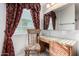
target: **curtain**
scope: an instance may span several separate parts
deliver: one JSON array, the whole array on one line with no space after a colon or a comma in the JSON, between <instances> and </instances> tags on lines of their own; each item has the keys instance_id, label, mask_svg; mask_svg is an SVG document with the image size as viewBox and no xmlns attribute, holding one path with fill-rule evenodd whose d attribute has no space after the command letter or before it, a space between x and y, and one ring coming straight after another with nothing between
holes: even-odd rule
<instances>
[{"instance_id":1,"label":"curtain","mask_svg":"<svg viewBox=\"0 0 79 59\"><path fill-rule=\"evenodd\" d=\"M40 15L41 5L38 3L22 3L22 7L28 9L30 9L30 11L32 18L35 29L40 29Z\"/></svg>"},{"instance_id":2,"label":"curtain","mask_svg":"<svg viewBox=\"0 0 79 59\"><path fill-rule=\"evenodd\" d=\"M49 26L50 19L50 15L49 14L45 14L44 17L44 27L43 25L44 30L47 30Z\"/></svg>"},{"instance_id":3,"label":"curtain","mask_svg":"<svg viewBox=\"0 0 79 59\"><path fill-rule=\"evenodd\" d=\"M56 20L56 16L55 12L52 11L44 15L44 27L43 25L44 30L47 30L49 26L50 18L52 18L52 25L54 30L55 30Z\"/></svg>"},{"instance_id":4,"label":"curtain","mask_svg":"<svg viewBox=\"0 0 79 59\"><path fill-rule=\"evenodd\" d=\"M7 3L6 6L6 24L5 35L3 47L2 54L2 56L6 55L7 56L15 56L15 53L13 43L11 38L15 31L20 20L23 8L30 9L30 10L32 17L35 28L36 29L40 29L40 11L41 7L39 3ZM26 17L27 17L27 16L26 15Z\"/></svg>"},{"instance_id":5,"label":"curtain","mask_svg":"<svg viewBox=\"0 0 79 59\"><path fill-rule=\"evenodd\" d=\"M51 11L51 15L52 21L53 30L55 30L56 22L56 16L55 12Z\"/></svg>"},{"instance_id":6,"label":"curtain","mask_svg":"<svg viewBox=\"0 0 79 59\"><path fill-rule=\"evenodd\" d=\"M33 2L31 5L30 3L30 8L31 10L30 11L34 25L35 29L40 29L40 10L41 8L39 3L34 4Z\"/></svg>"},{"instance_id":7,"label":"curtain","mask_svg":"<svg viewBox=\"0 0 79 59\"><path fill-rule=\"evenodd\" d=\"M21 4L15 3L9 3L7 4L6 5L6 24L5 35L3 47L2 54L2 56L6 55L7 56L15 56L15 54L12 40L11 38L13 34L14 33L16 28L18 24L22 13L22 9Z\"/></svg>"}]
</instances>

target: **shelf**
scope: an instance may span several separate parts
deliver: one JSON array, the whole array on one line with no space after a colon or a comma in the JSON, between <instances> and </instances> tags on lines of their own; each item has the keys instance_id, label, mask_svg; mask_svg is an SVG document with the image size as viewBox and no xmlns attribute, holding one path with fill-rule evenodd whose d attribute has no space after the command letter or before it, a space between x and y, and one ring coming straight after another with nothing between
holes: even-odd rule
<instances>
[{"instance_id":1,"label":"shelf","mask_svg":"<svg viewBox=\"0 0 79 59\"><path fill-rule=\"evenodd\" d=\"M74 24L76 23L65 23L63 24L59 24L61 25L65 25Z\"/></svg>"}]
</instances>

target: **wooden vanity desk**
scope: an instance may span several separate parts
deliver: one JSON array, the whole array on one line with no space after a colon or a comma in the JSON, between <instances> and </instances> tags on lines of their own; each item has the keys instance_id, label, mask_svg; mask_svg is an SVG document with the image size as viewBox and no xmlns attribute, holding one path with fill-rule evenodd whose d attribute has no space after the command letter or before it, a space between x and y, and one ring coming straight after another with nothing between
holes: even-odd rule
<instances>
[{"instance_id":1,"label":"wooden vanity desk","mask_svg":"<svg viewBox=\"0 0 79 59\"><path fill-rule=\"evenodd\" d=\"M47 48L49 55L54 56L69 56L76 55L76 51L73 47L73 45L77 42L70 40L65 40L51 37L41 36L39 38L39 43L41 47L41 52L47 51L46 50Z\"/></svg>"}]
</instances>

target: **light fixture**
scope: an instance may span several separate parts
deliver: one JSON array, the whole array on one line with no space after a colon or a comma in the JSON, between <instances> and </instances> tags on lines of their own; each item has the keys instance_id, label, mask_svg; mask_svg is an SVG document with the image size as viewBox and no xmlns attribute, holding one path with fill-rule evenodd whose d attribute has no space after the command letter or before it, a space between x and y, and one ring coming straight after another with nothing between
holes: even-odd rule
<instances>
[{"instance_id":1,"label":"light fixture","mask_svg":"<svg viewBox=\"0 0 79 59\"><path fill-rule=\"evenodd\" d=\"M51 5L54 5L56 3L51 3Z\"/></svg>"},{"instance_id":2,"label":"light fixture","mask_svg":"<svg viewBox=\"0 0 79 59\"><path fill-rule=\"evenodd\" d=\"M50 6L49 2L46 6L48 9Z\"/></svg>"},{"instance_id":3,"label":"light fixture","mask_svg":"<svg viewBox=\"0 0 79 59\"><path fill-rule=\"evenodd\" d=\"M47 3L46 6L48 8L56 4L54 3Z\"/></svg>"}]
</instances>

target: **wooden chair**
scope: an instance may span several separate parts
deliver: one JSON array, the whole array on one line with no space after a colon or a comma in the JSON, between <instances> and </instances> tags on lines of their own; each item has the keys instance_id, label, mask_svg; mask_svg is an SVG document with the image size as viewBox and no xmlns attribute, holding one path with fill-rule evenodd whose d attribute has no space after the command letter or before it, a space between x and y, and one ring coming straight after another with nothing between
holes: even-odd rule
<instances>
[{"instance_id":1,"label":"wooden chair","mask_svg":"<svg viewBox=\"0 0 79 59\"><path fill-rule=\"evenodd\" d=\"M38 41L39 37L40 30L31 29L27 29L28 35L28 45L25 50L25 55L29 55L28 56L31 54L36 52L38 56L40 54L40 50L39 39Z\"/></svg>"}]
</instances>

